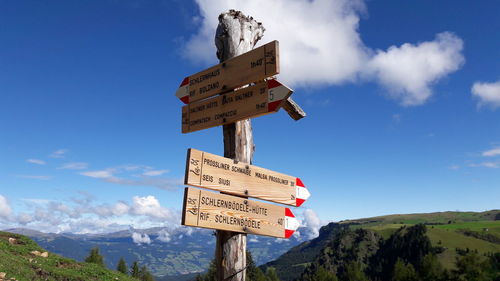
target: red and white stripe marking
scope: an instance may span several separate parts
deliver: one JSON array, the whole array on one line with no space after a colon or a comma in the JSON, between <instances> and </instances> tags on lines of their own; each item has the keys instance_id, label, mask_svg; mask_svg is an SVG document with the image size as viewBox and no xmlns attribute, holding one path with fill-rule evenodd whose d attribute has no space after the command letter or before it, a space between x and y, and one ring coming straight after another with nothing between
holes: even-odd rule
<instances>
[{"instance_id":1,"label":"red and white stripe marking","mask_svg":"<svg viewBox=\"0 0 500 281\"><path fill-rule=\"evenodd\" d=\"M189 102L189 77L185 77L183 81L181 83L175 95L183 102L186 104L190 103Z\"/></svg>"},{"instance_id":2,"label":"red and white stripe marking","mask_svg":"<svg viewBox=\"0 0 500 281\"><path fill-rule=\"evenodd\" d=\"M295 218L295 216L289 208L285 208L285 232L284 234L285 238L290 238L297 229L298 229L300 225L299 221Z\"/></svg>"},{"instance_id":3,"label":"red and white stripe marking","mask_svg":"<svg viewBox=\"0 0 500 281\"><path fill-rule=\"evenodd\" d=\"M267 80L268 92L268 112L276 111L278 106L281 104L282 100L286 98L292 91L287 87L282 84L275 79L269 79L271 80Z\"/></svg>"},{"instance_id":4,"label":"red and white stripe marking","mask_svg":"<svg viewBox=\"0 0 500 281\"><path fill-rule=\"evenodd\" d=\"M296 178L296 182L295 186L296 190L296 206L298 207L302 205L310 196L311 194L300 179L301 178Z\"/></svg>"}]
</instances>

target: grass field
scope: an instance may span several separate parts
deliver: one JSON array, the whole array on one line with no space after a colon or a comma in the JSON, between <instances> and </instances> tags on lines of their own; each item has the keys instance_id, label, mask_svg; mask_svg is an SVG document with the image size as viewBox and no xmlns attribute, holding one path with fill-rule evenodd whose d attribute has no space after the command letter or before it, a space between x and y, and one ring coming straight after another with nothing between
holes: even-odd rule
<instances>
[{"instance_id":1,"label":"grass field","mask_svg":"<svg viewBox=\"0 0 500 281\"><path fill-rule=\"evenodd\" d=\"M409 226L421 223L427 224L427 234L433 246L444 248L444 252L438 255L440 260L445 267L450 269L454 267L455 260L458 255L456 249L462 249L477 250L480 255L491 252L500 252L500 244L470 236L464 235L463 230L473 231L482 234L494 235L500 239L500 220L496 220L500 211L498 210L494 210L482 213L464 212L446 212L423 214L394 215L377 217L341 222L351 224L351 228L363 228L370 229L375 231L385 238L387 238L399 228L405 226Z\"/></svg>"},{"instance_id":2,"label":"grass field","mask_svg":"<svg viewBox=\"0 0 500 281\"><path fill-rule=\"evenodd\" d=\"M33 241L25 236L4 232L0 232L0 272L6 273L6 278L14 278L18 280L55 280L76 281L99 280L111 280L136 281L138 280L118 272L106 269L96 264L82 263L50 253L47 257L38 256L31 253L33 251L46 252ZM14 238L17 240L13 243L9 243L9 238Z\"/></svg>"}]
</instances>

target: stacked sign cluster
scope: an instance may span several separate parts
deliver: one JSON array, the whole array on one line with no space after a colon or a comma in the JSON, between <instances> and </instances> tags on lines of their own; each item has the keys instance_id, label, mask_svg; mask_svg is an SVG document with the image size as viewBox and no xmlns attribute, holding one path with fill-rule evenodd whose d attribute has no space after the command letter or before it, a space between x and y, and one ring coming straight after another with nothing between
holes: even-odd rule
<instances>
[{"instance_id":1,"label":"stacked sign cluster","mask_svg":"<svg viewBox=\"0 0 500 281\"><path fill-rule=\"evenodd\" d=\"M300 179L244 163L239 163L231 159L189 148L187 157L185 181L186 185L210 189L223 192L223 194L187 187L185 191L182 221L182 225L192 226L284 238L289 238L300 225L289 208L247 199L239 196L251 197L296 207L300 206L311 195ZM279 73L279 46L276 40L265 45L185 78L176 93L177 97L186 104L182 109L182 132L186 133L232 123L237 121L277 112L293 91L274 79L265 79ZM249 87L235 89L249 84Z\"/></svg>"}]
</instances>

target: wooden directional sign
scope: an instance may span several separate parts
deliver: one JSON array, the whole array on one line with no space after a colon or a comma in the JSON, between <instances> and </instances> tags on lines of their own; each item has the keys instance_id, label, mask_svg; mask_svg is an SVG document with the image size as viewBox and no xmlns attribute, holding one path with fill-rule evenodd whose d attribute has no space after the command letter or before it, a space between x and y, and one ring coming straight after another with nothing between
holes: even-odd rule
<instances>
[{"instance_id":1,"label":"wooden directional sign","mask_svg":"<svg viewBox=\"0 0 500 281\"><path fill-rule=\"evenodd\" d=\"M223 63L216 65L198 73L184 78L179 88L176 92L176 96L186 104L228 91L247 84L261 80L279 73L279 46L278 41L274 41L236 57L227 60Z\"/></svg>"},{"instance_id":2,"label":"wooden directional sign","mask_svg":"<svg viewBox=\"0 0 500 281\"><path fill-rule=\"evenodd\" d=\"M299 206L311 195L299 178L286 175L248 164L235 162L234 160L194 149L188 149L185 180L185 184L188 185L206 188L236 195L252 197L293 206Z\"/></svg>"},{"instance_id":3,"label":"wooden directional sign","mask_svg":"<svg viewBox=\"0 0 500 281\"><path fill-rule=\"evenodd\" d=\"M182 225L216 229L250 234L263 235L284 238L289 238L299 226L299 222L289 208L261 202L249 200L244 198L216 193L189 187L185 189L182 219Z\"/></svg>"},{"instance_id":4,"label":"wooden directional sign","mask_svg":"<svg viewBox=\"0 0 500 281\"><path fill-rule=\"evenodd\" d=\"M190 103L182 108L182 133L186 133L235 122L241 120L264 115L276 112L281 108L281 104L292 94L292 90L273 79L267 81L263 81L252 86L246 87L233 92L196 102Z\"/></svg>"}]
</instances>

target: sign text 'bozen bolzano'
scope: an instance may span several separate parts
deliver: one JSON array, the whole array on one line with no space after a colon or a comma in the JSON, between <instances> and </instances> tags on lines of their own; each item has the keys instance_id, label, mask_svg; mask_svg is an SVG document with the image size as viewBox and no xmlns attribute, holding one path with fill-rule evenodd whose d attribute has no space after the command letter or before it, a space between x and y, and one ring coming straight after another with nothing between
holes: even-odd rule
<instances>
[{"instance_id":1,"label":"sign text 'bozen bolzano'","mask_svg":"<svg viewBox=\"0 0 500 281\"><path fill-rule=\"evenodd\" d=\"M310 193L299 178L286 175L252 165L235 161L231 159L212 154L194 149L188 149L185 179L185 184L193 186L201 187L237 195L257 198L278 203L294 206L299 206L310 197Z\"/></svg>"},{"instance_id":2,"label":"sign text 'bozen bolzano'","mask_svg":"<svg viewBox=\"0 0 500 281\"><path fill-rule=\"evenodd\" d=\"M182 218L182 225L224 230L229 231L283 238L289 238L300 225L294 215L289 208L251 200L234 196L221 194L194 188L185 188L184 200Z\"/></svg>"},{"instance_id":3,"label":"sign text 'bozen bolzano'","mask_svg":"<svg viewBox=\"0 0 500 281\"><path fill-rule=\"evenodd\" d=\"M235 122L241 120L264 115L276 112L281 108L281 104L292 94L292 90L282 84L274 79L260 82L248 87L242 88L238 90L196 102L190 103L182 108L182 132L186 133Z\"/></svg>"},{"instance_id":4,"label":"sign text 'bozen bolzano'","mask_svg":"<svg viewBox=\"0 0 500 281\"><path fill-rule=\"evenodd\" d=\"M251 83L262 80L268 77L273 76L279 73L279 45L277 40L255 49L236 57L229 59L224 62L185 78L176 92L176 96L186 104L213 96L242 86Z\"/></svg>"}]
</instances>

